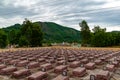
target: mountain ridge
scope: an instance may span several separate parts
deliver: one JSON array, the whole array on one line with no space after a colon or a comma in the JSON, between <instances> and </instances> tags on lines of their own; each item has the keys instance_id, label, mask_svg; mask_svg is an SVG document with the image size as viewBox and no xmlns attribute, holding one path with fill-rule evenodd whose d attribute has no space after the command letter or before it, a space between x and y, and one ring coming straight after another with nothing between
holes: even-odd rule
<instances>
[{"instance_id":1,"label":"mountain ridge","mask_svg":"<svg viewBox=\"0 0 120 80\"><path fill-rule=\"evenodd\" d=\"M33 23L38 23L41 27L41 29L44 34L43 38L44 38L43 42L53 42L51 43L55 42L59 43L60 42L80 42L80 31L79 31L75 29L64 26L61 25L53 22L45 22L37 21L39 22L35 22ZM21 24L14 24L16 25L9 26L5 28L2 28L4 31L8 33L9 31L14 29L15 30L19 31L21 27Z\"/></svg>"}]
</instances>

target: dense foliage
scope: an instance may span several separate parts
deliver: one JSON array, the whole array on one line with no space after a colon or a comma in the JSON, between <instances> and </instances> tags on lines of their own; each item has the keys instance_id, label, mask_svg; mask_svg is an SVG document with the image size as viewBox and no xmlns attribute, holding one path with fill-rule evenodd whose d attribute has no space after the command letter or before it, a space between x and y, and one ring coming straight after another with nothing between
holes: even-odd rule
<instances>
[{"instance_id":1,"label":"dense foliage","mask_svg":"<svg viewBox=\"0 0 120 80\"><path fill-rule=\"evenodd\" d=\"M57 42L55 43L69 42L69 43L76 42L80 42L80 32L74 29L62 26L52 22L39 22L40 25L42 25L42 30L44 34L44 42L47 43L45 42L50 43L48 42L52 43Z\"/></svg>"},{"instance_id":2,"label":"dense foliage","mask_svg":"<svg viewBox=\"0 0 120 80\"><path fill-rule=\"evenodd\" d=\"M43 43L52 43L56 42L57 43L68 42L72 43L73 42L80 42L80 32L77 30L70 28L62 26L52 22L36 22L33 24L39 24L43 33ZM12 31L15 31L15 34L18 34L15 36L19 36L17 38L19 38L20 34L19 35L20 29L22 26L23 25L17 24L14 25L6 28L3 28L4 31L9 35L11 34L8 34ZM13 37L12 39L13 41L12 42L14 42L15 45L16 44L19 42L18 39L16 41L16 37L15 40ZM11 42L11 39L9 39L10 41L10 45L11 43L12 45L14 43L12 43Z\"/></svg>"},{"instance_id":3,"label":"dense foliage","mask_svg":"<svg viewBox=\"0 0 120 80\"><path fill-rule=\"evenodd\" d=\"M82 41L82 45L86 45L90 43L90 38L91 36L89 27L86 21L84 20L79 24L81 28L81 35Z\"/></svg>"},{"instance_id":4,"label":"dense foliage","mask_svg":"<svg viewBox=\"0 0 120 80\"><path fill-rule=\"evenodd\" d=\"M91 30L94 32L90 32L91 34L91 36L87 35L89 33L84 30L87 30L82 28L81 31L82 31L81 35L83 38L82 37L82 42L86 42L86 40L90 43L88 44L95 47L100 47L115 46L120 46L120 31L115 31L117 32L113 31L115 32L106 32L106 28L102 28L104 29L100 28L100 26L96 26ZM89 29L87 25L87 23L85 23L86 21L82 21L82 25L83 23L83 22L86 24L82 27L87 27ZM84 37L86 37L86 36L90 37L87 39L88 38L84 39Z\"/></svg>"},{"instance_id":5,"label":"dense foliage","mask_svg":"<svg viewBox=\"0 0 120 80\"><path fill-rule=\"evenodd\" d=\"M30 21L26 19L23 23L21 28L20 31L21 32L21 36L19 40L19 45L23 46L21 45L26 46L32 46L30 47L42 46L43 34L41 30L41 28L39 24L37 23L33 23ZM22 44L22 42L23 42L23 43ZM24 44L26 45L23 45Z\"/></svg>"},{"instance_id":6,"label":"dense foliage","mask_svg":"<svg viewBox=\"0 0 120 80\"><path fill-rule=\"evenodd\" d=\"M98 47L115 46L120 46L120 31L106 32L106 29L99 26L95 26L92 30L91 32L89 28L89 27L86 21L84 20L80 23L81 31L81 32L78 31L71 28L68 28L57 24L52 22L37 22L33 23L30 21L26 19L23 23L22 25L18 24L16 24L12 26L5 28L1 29L0 32L0 47L3 48L7 46L8 44L13 45L18 45L22 47L24 46L28 46L32 47L37 46L42 46L42 43L52 43L57 42L55 43L68 42L70 43L75 42L82 42L83 46L91 46Z\"/></svg>"},{"instance_id":7,"label":"dense foliage","mask_svg":"<svg viewBox=\"0 0 120 80\"><path fill-rule=\"evenodd\" d=\"M16 24L7 28L3 28L0 34L1 42L1 43L0 47L4 47L8 44L4 41L8 40L9 42L10 45L18 45L22 47L25 46L29 47L28 46L34 47L38 46L42 46L43 34L41 30L41 26L37 23L33 23L30 21L26 19L25 20L22 25L18 24ZM4 38L5 36L5 40ZM7 38L8 36L8 39Z\"/></svg>"},{"instance_id":8,"label":"dense foliage","mask_svg":"<svg viewBox=\"0 0 120 80\"><path fill-rule=\"evenodd\" d=\"M8 40L7 42L7 37L6 33L2 30L0 28L0 48L3 48L7 46Z\"/></svg>"}]
</instances>

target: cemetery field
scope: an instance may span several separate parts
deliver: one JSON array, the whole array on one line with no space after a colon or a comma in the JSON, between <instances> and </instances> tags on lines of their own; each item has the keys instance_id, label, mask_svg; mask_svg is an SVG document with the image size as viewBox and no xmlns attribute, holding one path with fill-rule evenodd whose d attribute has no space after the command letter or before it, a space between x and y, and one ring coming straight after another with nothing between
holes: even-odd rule
<instances>
[{"instance_id":1,"label":"cemetery field","mask_svg":"<svg viewBox=\"0 0 120 80\"><path fill-rule=\"evenodd\" d=\"M98 48L88 47L90 48L83 47L79 48L75 47L61 47L57 46L59 47L52 47L26 48L5 49L1 49L0 52L0 80L120 80L120 49L118 48Z\"/></svg>"}]
</instances>

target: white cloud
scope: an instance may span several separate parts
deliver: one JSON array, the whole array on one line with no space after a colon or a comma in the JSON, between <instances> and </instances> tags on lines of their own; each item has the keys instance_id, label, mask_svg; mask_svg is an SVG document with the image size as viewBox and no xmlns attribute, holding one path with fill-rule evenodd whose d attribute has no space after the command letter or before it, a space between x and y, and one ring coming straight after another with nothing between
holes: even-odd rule
<instances>
[{"instance_id":1,"label":"white cloud","mask_svg":"<svg viewBox=\"0 0 120 80\"><path fill-rule=\"evenodd\" d=\"M16 0L14 4L12 4L16 7L20 7L23 6L24 7L28 7L28 8L34 5L39 1L37 0Z\"/></svg>"},{"instance_id":2,"label":"white cloud","mask_svg":"<svg viewBox=\"0 0 120 80\"><path fill-rule=\"evenodd\" d=\"M3 5L6 6L10 5L16 7L22 7L20 6L25 7L31 7L31 6L36 4L36 2L37 4L39 0L2 0Z\"/></svg>"},{"instance_id":3,"label":"white cloud","mask_svg":"<svg viewBox=\"0 0 120 80\"><path fill-rule=\"evenodd\" d=\"M12 23L16 23L14 24L19 23L21 24L22 23L24 19L20 17L15 17L10 19L0 18L0 28L4 27L10 25L8 26L15 25ZM5 26L2 26L3 25Z\"/></svg>"},{"instance_id":4,"label":"white cloud","mask_svg":"<svg viewBox=\"0 0 120 80\"><path fill-rule=\"evenodd\" d=\"M104 23L92 23L88 24L90 27L91 32L95 25L96 26L98 25L102 28L106 28L107 32L112 31L120 31L120 25L115 25L117 26L112 25L108 25Z\"/></svg>"},{"instance_id":5,"label":"white cloud","mask_svg":"<svg viewBox=\"0 0 120 80\"><path fill-rule=\"evenodd\" d=\"M105 8L113 7L120 6L120 1L118 0L105 0L106 4L104 4L100 7Z\"/></svg>"},{"instance_id":6,"label":"white cloud","mask_svg":"<svg viewBox=\"0 0 120 80\"><path fill-rule=\"evenodd\" d=\"M12 25L16 23L22 23L22 22L24 19L25 18L31 19L33 21L50 21L55 22L59 24L74 28L78 30L80 29L78 24L83 20L87 20L87 21L90 25L91 29L94 25L99 25L103 27L107 27L108 31L113 30L119 29L119 27L115 27L117 25L114 24L119 24L120 18L119 20L120 8L119 6L120 2L119 0L76 0L78 1L70 0L2 0L0 3L2 3L2 5L0 7L0 26L2 26L3 27ZM102 9L103 8L109 8L111 9ZM112 26L105 26L107 25L112 25ZM115 7L117 8L110 8L111 7ZM97 9L101 9L101 10L97 10ZM111 27L114 26L114 27L115 28ZM117 5L118 7L116 7Z\"/></svg>"},{"instance_id":7,"label":"white cloud","mask_svg":"<svg viewBox=\"0 0 120 80\"><path fill-rule=\"evenodd\" d=\"M107 31L120 31L120 25L116 26L113 26L107 27Z\"/></svg>"}]
</instances>

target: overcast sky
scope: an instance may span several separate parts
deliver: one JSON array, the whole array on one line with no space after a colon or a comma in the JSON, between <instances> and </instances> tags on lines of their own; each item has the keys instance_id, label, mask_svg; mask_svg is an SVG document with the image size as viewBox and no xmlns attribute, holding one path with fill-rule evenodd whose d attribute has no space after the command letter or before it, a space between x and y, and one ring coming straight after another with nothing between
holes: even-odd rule
<instances>
[{"instance_id":1,"label":"overcast sky","mask_svg":"<svg viewBox=\"0 0 120 80\"><path fill-rule=\"evenodd\" d=\"M118 30L120 31L120 0L0 0L0 27L4 27L8 26L13 25L16 23L20 23L21 24L23 22L24 18L27 18L33 21L33 22L38 21L56 22L56 23L73 28L77 29L78 30L80 29L79 24L82 20L86 20L91 29L95 26L93 25L98 25L102 27L103 28L107 27L107 31Z\"/></svg>"}]
</instances>

